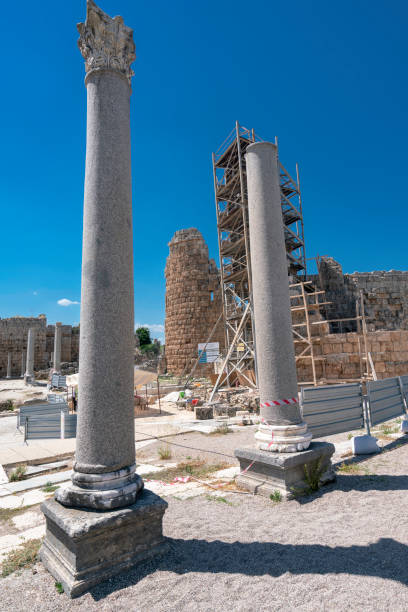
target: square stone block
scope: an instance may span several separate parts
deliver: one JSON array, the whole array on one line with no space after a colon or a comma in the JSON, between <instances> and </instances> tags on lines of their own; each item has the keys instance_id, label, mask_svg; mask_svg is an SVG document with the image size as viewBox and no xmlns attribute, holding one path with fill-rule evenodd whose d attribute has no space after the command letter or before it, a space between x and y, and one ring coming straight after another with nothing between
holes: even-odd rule
<instances>
[{"instance_id":1,"label":"square stone block","mask_svg":"<svg viewBox=\"0 0 408 612\"><path fill-rule=\"evenodd\" d=\"M307 450L294 453L281 453L265 451L250 447L246 447L235 450L235 456L239 459L241 473L254 462L252 466L244 473L238 476L236 481L239 486L253 493L268 497L278 489L284 498L289 499L295 497L297 492L304 490L307 486L305 478L305 465L311 472L319 466L320 484L325 484L335 480L335 474L332 468L331 459L335 449L333 444L326 442L312 442Z\"/></svg>"},{"instance_id":2,"label":"square stone block","mask_svg":"<svg viewBox=\"0 0 408 612\"><path fill-rule=\"evenodd\" d=\"M111 511L96 511L77 508L68 508L53 499L43 503L41 508L46 518L46 536L40 552L41 561L54 578L63 585L65 592L71 597L77 597L97 584L154 556L166 552L168 547L162 532L162 519L168 504L160 497L148 490L144 490L133 505Z\"/></svg>"}]
</instances>

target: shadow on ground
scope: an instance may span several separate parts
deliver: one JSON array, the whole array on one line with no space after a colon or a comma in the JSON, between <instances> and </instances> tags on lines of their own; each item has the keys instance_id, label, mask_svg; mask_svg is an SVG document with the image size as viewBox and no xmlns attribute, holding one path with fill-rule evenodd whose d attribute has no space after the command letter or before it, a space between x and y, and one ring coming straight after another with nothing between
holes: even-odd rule
<instances>
[{"instance_id":1,"label":"shadow on ground","mask_svg":"<svg viewBox=\"0 0 408 612\"><path fill-rule=\"evenodd\" d=\"M90 592L95 601L101 600L111 593L136 584L142 579L156 571L170 572L182 575L194 572L208 574L239 574L249 576L265 576L278 577L288 572L295 575L310 574L318 574L325 575L342 573L360 576L369 576L396 581L408 586L408 566L406 562L408 551L408 546L389 538L383 538L374 544L366 546L334 547L319 545L289 545L277 543L254 542L250 543L213 541L195 539L187 540L168 538L171 550L167 555L145 564L93 588Z\"/></svg>"},{"instance_id":2,"label":"shadow on ground","mask_svg":"<svg viewBox=\"0 0 408 612\"><path fill-rule=\"evenodd\" d=\"M393 475L378 475L374 474L354 475L345 475L337 473L336 481L328 485L322 487L316 492L309 495L300 496L295 500L301 504L305 504L310 503L322 496L333 490L341 491L346 493L352 491L359 491L364 492L376 490L377 491L392 491L403 490L408 491L408 476L402 475L395 476Z\"/></svg>"}]
</instances>

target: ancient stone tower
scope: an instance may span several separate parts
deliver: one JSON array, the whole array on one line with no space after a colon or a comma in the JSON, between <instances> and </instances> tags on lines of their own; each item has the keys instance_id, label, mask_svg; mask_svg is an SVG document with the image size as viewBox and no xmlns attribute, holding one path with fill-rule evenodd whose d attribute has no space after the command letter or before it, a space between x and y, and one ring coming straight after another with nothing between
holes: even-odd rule
<instances>
[{"instance_id":1,"label":"ancient stone tower","mask_svg":"<svg viewBox=\"0 0 408 612\"><path fill-rule=\"evenodd\" d=\"M166 287L166 312L165 327L167 368L168 372L178 375L184 372L188 373L198 355L198 344L206 342L221 311L221 302L218 270L214 260L209 260L208 248L200 232L194 228L176 231L169 245L170 251L165 267ZM211 341L220 343L220 348L223 348L223 324L221 320ZM213 371L212 364L201 368L196 372Z\"/></svg>"}]
</instances>

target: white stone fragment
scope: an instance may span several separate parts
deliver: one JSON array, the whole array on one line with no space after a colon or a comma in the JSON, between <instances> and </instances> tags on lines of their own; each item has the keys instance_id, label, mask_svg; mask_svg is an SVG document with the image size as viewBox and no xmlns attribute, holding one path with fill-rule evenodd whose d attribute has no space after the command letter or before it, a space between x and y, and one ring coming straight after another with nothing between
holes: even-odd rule
<instances>
[{"instance_id":1,"label":"white stone fragment","mask_svg":"<svg viewBox=\"0 0 408 612\"><path fill-rule=\"evenodd\" d=\"M25 512L12 517L12 522L16 528L20 530L27 529L40 525L44 522L44 516L36 512L30 511Z\"/></svg>"},{"instance_id":2,"label":"white stone fragment","mask_svg":"<svg viewBox=\"0 0 408 612\"><path fill-rule=\"evenodd\" d=\"M375 437L367 435L360 436L354 436L351 440L351 445L353 454L357 455L362 454L372 454L380 451L380 449L377 444L377 440Z\"/></svg>"},{"instance_id":3,"label":"white stone fragment","mask_svg":"<svg viewBox=\"0 0 408 612\"><path fill-rule=\"evenodd\" d=\"M0 465L0 484L5 484L9 482L8 479L7 475L2 465Z\"/></svg>"},{"instance_id":4,"label":"white stone fragment","mask_svg":"<svg viewBox=\"0 0 408 612\"><path fill-rule=\"evenodd\" d=\"M408 417L406 416L404 416L401 422L400 431L405 434L408 433Z\"/></svg>"}]
</instances>

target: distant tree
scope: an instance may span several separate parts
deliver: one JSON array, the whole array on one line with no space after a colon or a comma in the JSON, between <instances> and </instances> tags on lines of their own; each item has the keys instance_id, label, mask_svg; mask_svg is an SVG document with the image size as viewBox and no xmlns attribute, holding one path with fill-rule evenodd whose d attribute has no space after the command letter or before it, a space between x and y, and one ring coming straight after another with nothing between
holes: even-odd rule
<instances>
[{"instance_id":1,"label":"distant tree","mask_svg":"<svg viewBox=\"0 0 408 612\"><path fill-rule=\"evenodd\" d=\"M136 329L136 333L139 339L140 347L147 345L152 343L150 335L149 329L145 327L140 327Z\"/></svg>"}]
</instances>

